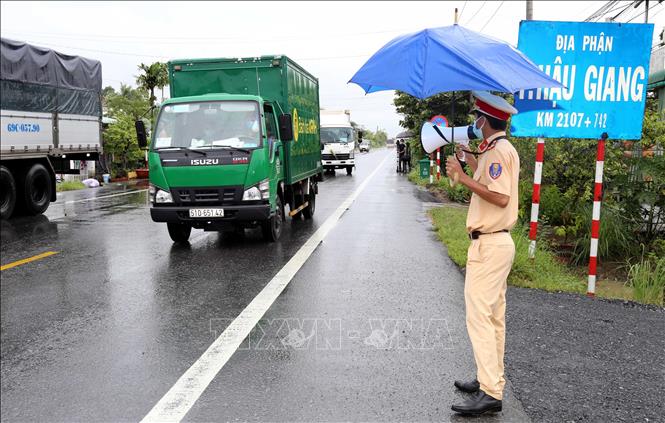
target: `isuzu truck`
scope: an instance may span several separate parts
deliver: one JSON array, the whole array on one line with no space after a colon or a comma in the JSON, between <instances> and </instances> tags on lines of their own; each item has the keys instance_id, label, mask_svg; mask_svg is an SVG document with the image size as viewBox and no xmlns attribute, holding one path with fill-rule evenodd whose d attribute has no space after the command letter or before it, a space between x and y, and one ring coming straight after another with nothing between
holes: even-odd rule
<instances>
[{"instance_id":1,"label":"isuzu truck","mask_svg":"<svg viewBox=\"0 0 665 423\"><path fill-rule=\"evenodd\" d=\"M323 166L326 171L333 172L337 169L345 169L348 175L352 174L355 163L354 151L355 149L355 134L354 129L351 124L350 110L324 110L321 110L321 141L323 144L322 156Z\"/></svg>"},{"instance_id":2,"label":"isuzu truck","mask_svg":"<svg viewBox=\"0 0 665 423\"><path fill-rule=\"evenodd\" d=\"M97 160L102 149L101 142L102 118L101 95L102 82L101 63L95 60L62 54L49 49L3 38L0 41L0 207L0 217L5 220L13 215L24 214L33 215L43 213L56 198L56 174L79 173L79 168L70 169L70 163L75 160Z\"/></svg>"},{"instance_id":3,"label":"isuzu truck","mask_svg":"<svg viewBox=\"0 0 665 423\"><path fill-rule=\"evenodd\" d=\"M149 164L151 215L153 221L166 223L173 242L187 242L192 228L225 232L260 226L266 240L275 241L279 238L286 218L285 205L293 219L311 219L314 213L319 180L322 176L321 149L319 130L319 101L318 80L286 56L266 56L258 58L232 59L188 59L171 61L168 65L171 98L162 104L150 141ZM137 133L140 144L146 144L145 125L137 120Z\"/></svg>"}]
</instances>

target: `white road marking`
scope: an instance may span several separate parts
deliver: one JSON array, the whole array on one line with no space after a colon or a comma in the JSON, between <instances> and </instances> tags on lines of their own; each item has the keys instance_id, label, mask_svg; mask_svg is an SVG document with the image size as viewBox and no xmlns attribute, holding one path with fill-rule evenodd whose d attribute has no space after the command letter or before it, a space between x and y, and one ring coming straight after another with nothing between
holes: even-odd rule
<instances>
[{"instance_id":1,"label":"white road marking","mask_svg":"<svg viewBox=\"0 0 665 423\"><path fill-rule=\"evenodd\" d=\"M342 215L350 206L392 155L386 155L379 165L361 184L331 215L284 266L187 371L179 379L144 418L141 422L178 422L182 420L210 383L235 352L244 340L326 236L337 223Z\"/></svg>"},{"instance_id":2,"label":"white road marking","mask_svg":"<svg viewBox=\"0 0 665 423\"><path fill-rule=\"evenodd\" d=\"M144 192L148 191L148 189L143 189L141 190L135 190L121 193L108 195L104 196L94 197L78 200L74 200L65 202L64 204L70 204L91 201L114 197L127 195Z\"/></svg>"}]
</instances>

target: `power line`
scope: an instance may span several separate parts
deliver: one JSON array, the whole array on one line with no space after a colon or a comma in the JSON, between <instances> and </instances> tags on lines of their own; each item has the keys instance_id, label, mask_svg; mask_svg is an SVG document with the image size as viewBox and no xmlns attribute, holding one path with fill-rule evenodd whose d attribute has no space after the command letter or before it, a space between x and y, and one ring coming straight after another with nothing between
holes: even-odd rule
<instances>
[{"instance_id":1,"label":"power line","mask_svg":"<svg viewBox=\"0 0 665 423\"><path fill-rule=\"evenodd\" d=\"M464 24L468 26L469 24L483 8L486 2L487 1L483 1L479 8L469 20Z\"/></svg>"},{"instance_id":2,"label":"power line","mask_svg":"<svg viewBox=\"0 0 665 423\"><path fill-rule=\"evenodd\" d=\"M463 13L467 4L467 1L465 1L463 5L462 9L458 18L460 20L461 20Z\"/></svg>"},{"instance_id":3,"label":"power line","mask_svg":"<svg viewBox=\"0 0 665 423\"><path fill-rule=\"evenodd\" d=\"M502 1L497 8L490 18L487 21L479 31L480 32L484 31L483 30L489 23L494 17L498 11L502 6L504 3L504 1Z\"/></svg>"},{"instance_id":4,"label":"power line","mask_svg":"<svg viewBox=\"0 0 665 423\"><path fill-rule=\"evenodd\" d=\"M635 2L636 1L632 1L624 7L618 14L611 18L612 21L616 20L616 19L628 10ZM617 9L612 9L614 10L607 12L610 13L618 9L617 7Z\"/></svg>"},{"instance_id":5,"label":"power line","mask_svg":"<svg viewBox=\"0 0 665 423\"><path fill-rule=\"evenodd\" d=\"M617 3L617 1L608 1L607 3L602 6L595 12L591 15L585 19L585 22L588 22L600 16L601 16L609 9Z\"/></svg>"},{"instance_id":6,"label":"power line","mask_svg":"<svg viewBox=\"0 0 665 423\"><path fill-rule=\"evenodd\" d=\"M647 10L646 10L635 16L626 22L628 23L641 16L645 14L645 12L650 11L655 7L661 4L659 3L661 2L657 3L652 6Z\"/></svg>"}]
</instances>

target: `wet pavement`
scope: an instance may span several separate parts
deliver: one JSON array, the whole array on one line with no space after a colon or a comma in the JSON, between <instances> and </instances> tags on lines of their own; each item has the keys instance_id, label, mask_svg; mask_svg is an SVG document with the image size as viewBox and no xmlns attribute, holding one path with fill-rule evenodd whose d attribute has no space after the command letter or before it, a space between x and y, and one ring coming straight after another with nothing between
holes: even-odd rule
<instances>
[{"instance_id":1,"label":"wet pavement","mask_svg":"<svg viewBox=\"0 0 665 423\"><path fill-rule=\"evenodd\" d=\"M344 214L185 416L186 421L369 421L458 421L449 405L465 398L451 386L454 379L473 377L473 358L464 325L463 278L436 237L424 212L433 200L394 171L394 151L378 150L360 156L353 177L339 171L320 184L315 219L287 223L281 240L273 245L263 242L259 231L249 231L242 237L193 230L189 246L173 246L164 225L151 222L145 184L110 184L102 188L63 193L44 216L2 222L2 265L50 251L58 254L2 271L1 290L1 416L3 421L140 421L352 192L380 165L377 173ZM509 382L502 413L475 421L528 421L520 402L514 398Z\"/></svg>"}]
</instances>

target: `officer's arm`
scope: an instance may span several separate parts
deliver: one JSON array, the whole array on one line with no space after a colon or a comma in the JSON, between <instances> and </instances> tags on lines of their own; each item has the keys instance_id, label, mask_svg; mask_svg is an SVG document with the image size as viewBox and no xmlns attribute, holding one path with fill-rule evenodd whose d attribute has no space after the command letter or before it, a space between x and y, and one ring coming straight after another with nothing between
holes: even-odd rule
<instances>
[{"instance_id":1,"label":"officer's arm","mask_svg":"<svg viewBox=\"0 0 665 423\"><path fill-rule=\"evenodd\" d=\"M473 192L485 200L499 207L504 208L509 204L510 197L507 195L499 193L489 190L488 186L482 184L465 174L461 174L459 182L466 186Z\"/></svg>"}]
</instances>

